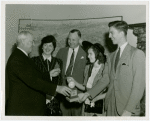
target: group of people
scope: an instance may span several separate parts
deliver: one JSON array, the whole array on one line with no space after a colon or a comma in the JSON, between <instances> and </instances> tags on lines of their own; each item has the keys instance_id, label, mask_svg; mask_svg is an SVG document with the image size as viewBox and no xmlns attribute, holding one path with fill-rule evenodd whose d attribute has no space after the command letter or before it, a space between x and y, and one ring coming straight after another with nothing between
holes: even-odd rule
<instances>
[{"instance_id":1,"label":"group of people","mask_svg":"<svg viewBox=\"0 0 150 121\"><path fill-rule=\"evenodd\" d=\"M56 45L56 40L54 36L50 35L43 38L39 49L40 55L36 57L29 58L28 54L32 51L33 42L33 36L30 32L24 31L20 32L17 39L17 47L9 58L6 67L6 96L5 115L22 115L34 116L49 115L46 110L53 101L59 106L63 116L91 116L95 114L102 113L106 116L140 116L140 101L145 90L145 54L140 50L129 45L127 41L127 36L128 24L124 21L114 21L109 23L109 36L114 44L119 46L115 52L111 53L109 57L105 55L105 49L101 44L97 43L93 44L86 41L81 41L81 32L76 29L70 31L67 38L68 46L59 50L55 58L51 55L55 51ZM68 80L74 83L78 94L78 101L73 102L69 102L65 98L70 96L72 89L68 87Z\"/></svg>"}]
</instances>

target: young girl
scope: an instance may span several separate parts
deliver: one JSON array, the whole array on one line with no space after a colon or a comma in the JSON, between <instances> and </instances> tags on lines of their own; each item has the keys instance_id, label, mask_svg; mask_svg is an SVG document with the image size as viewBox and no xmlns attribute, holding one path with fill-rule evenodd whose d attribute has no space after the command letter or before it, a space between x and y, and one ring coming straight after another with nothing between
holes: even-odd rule
<instances>
[{"instance_id":1,"label":"young girl","mask_svg":"<svg viewBox=\"0 0 150 121\"><path fill-rule=\"evenodd\" d=\"M81 90L86 92L87 91L93 88L97 83L97 82L101 81L103 84L102 76L103 78L104 73L107 73L108 69L108 67L106 63L105 65L106 60L106 56L104 54L104 50L103 46L98 43L94 44L88 49L88 58L90 62L85 68L84 78L84 82L83 84L79 84L76 80L71 77L68 77L67 81L72 81L74 82L76 87ZM100 89L101 91L99 95L97 96L91 101L87 98L85 102L85 107L83 116L84 115L92 115L96 113L101 114L102 114L103 106L103 100L99 100L103 98L104 98L105 94L102 95L102 93L106 90L107 84L107 82L103 89ZM94 105L95 103L95 107Z\"/></svg>"}]
</instances>

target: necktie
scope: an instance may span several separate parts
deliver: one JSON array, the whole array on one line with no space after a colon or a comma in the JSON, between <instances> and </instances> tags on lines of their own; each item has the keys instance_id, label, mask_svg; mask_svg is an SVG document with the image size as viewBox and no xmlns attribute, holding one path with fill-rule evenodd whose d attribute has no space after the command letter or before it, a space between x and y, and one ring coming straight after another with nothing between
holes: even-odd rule
<instances>
[{"instance_id":1,"label":"necktie","mask_svg":"<svg viewBox=\"0 0 150 121\"><path fill-rule=\"evenodd\" d=\"M49 70L49 60L47 58L45 61L47 66L46 65L48 72Z\"/></svg>"},{"instance_id":2,"label":"necktie","mask_svg":"<svg viewBox=\"0 0 150 121\"><path fill-rule=\"evenodd\" d=\"M119 61L120 55L120 46L116 56L115 63L115 73L116 71L117 65Z\"/></svg>"},{"instance_id":3,"label":"necktie","mask_svg":"<svg viewBox=\"0 0 150 121\"><path fill-rule=\"evenodd\" d=\"M71 76L73 74L71 74L74 62L74 48L71 56L69 65L66 72L66 76Z\"/></svg>"}]
</instances>

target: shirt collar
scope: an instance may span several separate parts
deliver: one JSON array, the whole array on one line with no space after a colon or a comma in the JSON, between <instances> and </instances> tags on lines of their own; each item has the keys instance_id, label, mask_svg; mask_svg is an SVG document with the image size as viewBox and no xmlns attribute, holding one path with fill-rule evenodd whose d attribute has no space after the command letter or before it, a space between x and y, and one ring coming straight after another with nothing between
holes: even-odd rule
<instances>
[{"instance_id":1,"label":"shirt collar","mask_svg":"<svg viewBox=\"0 0 150 121\"><path fill-rule=\"evenodd\" d=\"M126 41L124 44L120 46L120 50L121 48L122 52L128 43Z\"/></svg>"},{"instance_id":2,"label":"shirt collar","mask_svg":"<svg viewBox=\"0 0 150 121\"><path fill-rule=\"evenodd\" d=\"M128 43L129 42L125 42L124 44L120 46L120 58L125 48ZM117 51L116 54L119 50L119 47Z\"/></svg>"},{"instance_id":3,"label":"shirt collar","mask_svg":"<svg viewBox=\"0 0 150 121\"><path fill-rule=\"evenodd\" d=\"M16 47L23 52L26 56L28 56L27 52L26 52L22 49L20 47Z\"/></svg>"},{"instance_id":4,"label":"shirt collar","mask_svg":"<svg viewBox=\"0 0 150 121\"><path fill-rule=\"evenodd\" d=\"M78 45L75 49L74 47L74 52L78 52L79 47ZM68 49L73 50L72 48L70 48Z\"/></svg>"},{"instance_id":5,"label":"shirt collar","mask_svg":"<svg viewBox=\"0 0 150 121\"><path fill-rule=\"evenodd\" d=\"M45 57L43 53L42 55L44 59L44 62L47 58L51 63L51 59L52 57L51 56L48 58Z\"/></svg>"}]
</instances>

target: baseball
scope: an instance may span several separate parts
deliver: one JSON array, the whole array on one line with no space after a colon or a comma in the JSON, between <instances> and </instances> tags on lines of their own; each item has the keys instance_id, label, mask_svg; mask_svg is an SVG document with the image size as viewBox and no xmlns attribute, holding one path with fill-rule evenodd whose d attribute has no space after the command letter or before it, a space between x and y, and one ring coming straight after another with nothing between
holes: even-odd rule
<instances>
[{"instance_id":1,"label":"baseball","mask_svg":"<svg viewBox=\"0 0 150 121\"><path fill-rule=\"evenodd\" d=\"M71 81L68 86L71 88L74 88L75 87L75 83L72 81Z\"/></svg>"}]
</instances>

